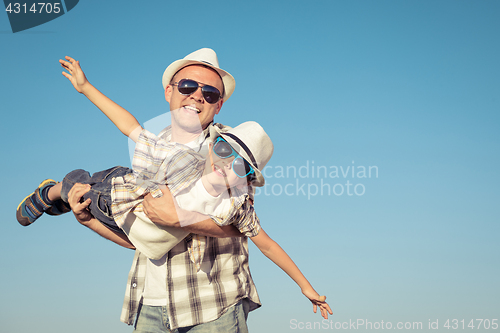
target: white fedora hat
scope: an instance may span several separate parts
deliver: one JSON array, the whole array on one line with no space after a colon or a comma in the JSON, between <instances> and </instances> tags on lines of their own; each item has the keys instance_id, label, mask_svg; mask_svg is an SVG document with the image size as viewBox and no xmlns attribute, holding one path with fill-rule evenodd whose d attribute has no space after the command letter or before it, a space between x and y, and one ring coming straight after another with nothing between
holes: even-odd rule
<instances>
[{"instance_id":1,"label":"white fedora hat","mask_svg":"<svg viewBox=\"0 0 500 333\"><path fill-rule=\"evenodd\" d=\"M273 144L270 138L261 126L257 122L249 121L232 128L227 127L222 130L215 126L211 126L211 128L215 129L218 135L222 136L232 147L235 151L249 163L251 164L255 171L255 179L252 183L253 186L264 186L265 180L261 172L272 156L274 148ZM215 141L216 137L211 135Z\"/></svg>"},{"instance_id":2,"label":"white fedora hat","mask_svg":"<svg viewBox=\"0 0 500 333\"><path fill-rule=\"evenodd\" d=\"M232 75L225 71L220 69L216 53L211 49L207 48L203 48L188 55L182 59L175 61L168 66L165 71L162 78L163 89L165 90L167 86L171 81L173 76L181 69L190 65L203 65L214 69L220 76L223 82L224 89L223 100L224 102L230 97L234 90L235 86L235 81Z\"/></svg>"}]
</instances>

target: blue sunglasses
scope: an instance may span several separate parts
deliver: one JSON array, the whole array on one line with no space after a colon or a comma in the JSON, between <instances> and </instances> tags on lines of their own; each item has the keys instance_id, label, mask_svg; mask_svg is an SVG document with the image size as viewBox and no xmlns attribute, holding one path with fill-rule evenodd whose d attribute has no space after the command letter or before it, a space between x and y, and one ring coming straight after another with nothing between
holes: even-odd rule
<instances>
[{"instance_id":1,"label":"blue sunglasses","mask_svg":"<svg viewBox=\"0 0 500 333\"><path fill-rule=\"evenodd\" d=\"M243 158L234 150L230 144L221 137L218 137L213 146L213 152L219 157L223 159L229 158L229 157L233 156L235 157L232 163L232 169L239 178L243 178L251 174L255 173L254 168Z\"/></svg>"}]
</instances>

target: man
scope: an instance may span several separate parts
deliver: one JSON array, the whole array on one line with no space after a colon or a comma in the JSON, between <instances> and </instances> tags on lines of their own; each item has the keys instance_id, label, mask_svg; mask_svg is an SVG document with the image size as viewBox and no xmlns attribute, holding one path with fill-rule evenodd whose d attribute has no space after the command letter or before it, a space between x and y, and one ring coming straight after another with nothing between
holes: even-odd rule
<instances>
[{"instance_id":1,"label":"man","mask_svg":"<svg viewBox=\"0 0 500 333\"><path fill-rule=\"evenodd\" d=\"M247 332L246 319L248 312L259 307L260 303L248 266L248 249L246 237L227 237L232 236L241 236L233 226L219 227L209 219L201 222L185 226L189 232L214 237L207 237L205 260L200 270L196 269L189 256L189 248L193 240L190 235L173 248L161 260L150 260L137 251L131 268L121 320L131 325L137 312L136 332L168 332L178 329L178 332ZM201 145L208 135L214 116L218 114L223 104L231 95L234 90L234 78L227 72L219 68L217 57L214 51L209 49L201 49L190 54L183 59L174 62L166 68L162 81L166 99L172 112L172 135L177 142L188 144L193 142L192 135L181 133L196 133L200 125L204 131L195 141ZM170 226L180 227L171 196L165 187L163 198L154 199L149 195L144 202L145 212L153 222ZM69 195L69 202L78 221L105 237L123 246L123 239L108 229L92 222L87 214L85 204L80 204L79 199L87 189L84 185L75 185ZM179 90L178 82L186 78L198 83L198 87L192 94L182 94ZM214 87L223 94L219 100L213 100ZM197 120L193 121L193 114L197 114ZM176 134L176 128L183 129Z\"/></svg>"}]
</instances>

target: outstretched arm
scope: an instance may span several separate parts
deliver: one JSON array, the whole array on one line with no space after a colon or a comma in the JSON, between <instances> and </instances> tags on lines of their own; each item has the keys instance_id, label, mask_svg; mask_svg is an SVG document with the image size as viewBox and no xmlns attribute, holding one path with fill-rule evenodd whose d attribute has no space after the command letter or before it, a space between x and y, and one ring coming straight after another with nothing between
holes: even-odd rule
<instances>
[{"instance_id":1,"label":"outstretched arm","mask_svg":"<svg viewBox=\"0 0 500 333\"><path fill-rule=\"evenodd\" d=\"M254 243L261 251L265 255L290 276L298 285L301 289L302 293L312 302L314 314L316 313L318 305L319 307L323 318L328 319L328 314L332 315L333 313L329 305L325 302L326 296L320 296L314 289L292 260L280 246L265 233L263 229L261 229L257 236L251 237L251 239Z\"/></svg>"},{"instance_id":2,"label":"outstretched arm","mask_svg":"<svg viewBox=\"0 0 500 333\"><path fill-rule=\"evenodd\" d=\"M133 115L110 99L94 87L87 79L80 66L79 62L68 56L64 57L67 61L60 59L61 66L69 72L62 71L62 73L72 84L77 91L83 94L107 116L118 128L121 132L136 142L139 133L141 128L141 126Z\"/></svg>"}]
</instances>

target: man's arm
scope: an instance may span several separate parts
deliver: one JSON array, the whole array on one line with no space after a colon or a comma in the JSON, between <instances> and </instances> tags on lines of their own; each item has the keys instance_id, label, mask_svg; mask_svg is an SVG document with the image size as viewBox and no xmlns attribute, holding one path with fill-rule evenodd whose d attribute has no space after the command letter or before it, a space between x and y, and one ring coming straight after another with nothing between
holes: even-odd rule
<instances>
[{"instance_id":1,"label":"man's arm","mask_svg":"<svg viewBox=\"0 0 500 333\"><path fill-rule=\"evenodd\" d=\"M231 225L220 227L214 221L209 218L204 219L200 218L201 214L183 211L175 203L170 191L167 186L162 186L161 189L163 196L159 198L154 198L150 193L145 197L143 203L143 207L146 214L151 221L159 225L173 227L181 227L192 233L212 237L224 238L227 237L241 237L243 236L235 226ZM186 221L188 220L195 220L200 222L186 224L179 221ZM183 217L179 218L177 212L182 213Z\"/></svg>"},{"instance_id":2,"label":"man's arm","mask_svg":"<svg viewBox=\"0 0 500 333\"><path fill-rule=\"evenodd\" d=\"M232 225L224 226L219 226L211 219L209 218L198 222L184 226L183 227L184 229L192 233L212 237L222 238L229 237L243 237L244 235L240 233L238 229Z\"/></svg>"},{"instance_id":3,"label":"man's arm","mask_svg":"<svg viewBox=\"0 0 500 333\"><path fill-rule=\"evenodd\" d=\"M94 87L87 79L79 64L79 62L68 56L66 56L67 61L60 59L61 66L69 72L61 72L72 84L77 91L83 94L107 116L118 128L123 134L131 138L132 140L137 141L138 134L140 133L141 126L133 115L110 99Z\"/></svg>"},{"instance_id":4,"label":"man's arm","mask_svg":"<svg viewBox=\"0 0 500 333\"><path fill-rule=\"evenodd\" d=\"M119 245L131 249L135 249L134 245L130 241L125 234L116 233L105 226L90 214L87 208L92 200L89 198L81 204L80 202L82 196L90 190L90 185L76 183L68 194L68 201L77 220L83 225L94 231L103 237L114 242Z\"/></svg>"}]
</instances>

